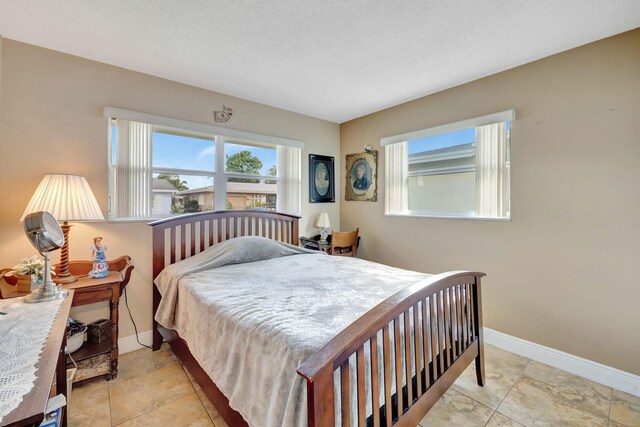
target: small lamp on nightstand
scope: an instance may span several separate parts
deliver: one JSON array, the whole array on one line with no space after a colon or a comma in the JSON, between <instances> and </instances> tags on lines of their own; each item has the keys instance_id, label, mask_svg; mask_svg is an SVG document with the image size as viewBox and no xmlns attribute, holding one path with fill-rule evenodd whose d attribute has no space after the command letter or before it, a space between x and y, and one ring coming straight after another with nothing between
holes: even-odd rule
<instances>
[{"instance_id":1,"label":"small lamp on nightstand","mask_svg":"<svg viewBox=\"0 0 640 427\"><path fill-rule=\"evenodd\" d=\"M70 226L68 221L79 222L85 222L104 221L104 217L87 181L83 176L64 174L49 174L44 176L40 184L36 190L23 214L21 221L30 213L38 211L45 211L51 213L57 220L62 222L61 226L64 236L64 244L61 249L60 262L60 272L56 278L56 282L65 284L77 281L76 277L69 273L69 253L68 238Z\"/></svg>"},{"instance_id":2,"label":"small lamp on nightstand","mask_svg":"<svg viewBox=\"0 0 640 427\"><path fill-rule=\"evenodd\" d=\"M318 218L316 222L315 226L321 229L320 236L320 243L327 244L328 228L331 227L329 219L328 213L321 213Z\"/></svg>"}]
</instances>

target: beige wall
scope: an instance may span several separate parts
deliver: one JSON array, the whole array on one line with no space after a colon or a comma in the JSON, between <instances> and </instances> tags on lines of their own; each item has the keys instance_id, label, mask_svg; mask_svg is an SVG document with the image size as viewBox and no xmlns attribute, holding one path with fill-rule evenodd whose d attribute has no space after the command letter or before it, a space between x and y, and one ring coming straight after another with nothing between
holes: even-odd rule
<instances>
[{"instance_id":1,"label":"beige wall","mask_svg":"<svg viewBox=\"0 0 640 427\"><path fill-rule=\"evenodd\" d=\"M462 269L485 271L488 275L483 283L485 324L490 328L640 375L640 286L635 273L640 257L640 30L635 30L385 110L341 125L341 155L360 152L366 143L379 148L379 138L514 108L517 113L511 132L511 222L384 217L384 151L379 152L379 202L341 202L342 229L360 227L363 238L359 252L363 257L388 264L428 272Z\"/></svg>"},{"instance_id":2,"label":"beige wall","mask_svg":"<svg viewBox=\"0 0 640 427\"><path fill-rule=\"evenodd\" d=\"M225 105L234 108L234 117L226 126L236 129L299 140L307 144L302 156L302 175L307 178L308 153L335 156L339 171L339 125L328 122L212 92L5 39L1 54L0 117L0 186L2 190L2 207L0 211L0 267L14 265L18 258L36 253L23 234L19 218L43 175L51 172L74 173L86 176L102 208L106 214L108 185L107 154L107 120L101 116L105 105L203 123L212 124L213 111ZM151 232L145 222L139 223L120 223L78 224L71 229L71 259L90 259L90 238L97 234L104 236L108 258L126 254L132 256L135 267L129 288L129 301L140 332L151 329ZM308 184L303 178L301 234L317 233L313 224L319 212L329 212L332 224L339 228L339 204L308 204ZM121 337L134 334L123 304L121 310ZM81 310L80 319L95 319L95 315L107 315L103 308L89 307ZM337 188L336 200L340 200L341 190Z\"/></svg>"}]
</instances>

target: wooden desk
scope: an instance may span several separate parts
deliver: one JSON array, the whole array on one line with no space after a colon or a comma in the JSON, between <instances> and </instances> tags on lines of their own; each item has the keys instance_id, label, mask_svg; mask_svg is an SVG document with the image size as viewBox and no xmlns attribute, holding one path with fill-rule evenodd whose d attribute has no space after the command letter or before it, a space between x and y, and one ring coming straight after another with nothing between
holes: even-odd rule
<instances>
[{"instance_id":1,"label":"wooden desk","mask_svg":"<svg viewBox=\"0 0 640 427\"><path fill-rule=\"evenodd\" d=\"M32 390L24 396L21 404L2 420L2 426L25 426L34 424L38 425L43 420L53 382L54 372L56 376L56 388L58 394L64 394L67 398L66 365L65 359L66 335L66 326L73 297L72 290L61 306L36 367L36 379ZM63 411L62 426L66 426L67 412L65 407Z\"/></svg>"},{"instance_id":2,"label":"wooden desk","mask_svg":"<svg viewBox=\"0 0 640 427\"><path fill-rule=\"evenodd\" d=\"M130 278L131 272L134 267L130 262L130 257L126 256L108 262L110 272L105 278L93 279L86 275L92 268L92 261L71 261L69 267L71 274L78 276L78 281L62 286L66 289L75 290L72 307L85 305L108 300L110 304L111 340L98 343L85 342L81 348L72 354L74 360L78 362L105 354L110 355L110 365L106 375L108 380L116 378L119 352L118 345L119 299Z\"/></svg>"}]
</instances>

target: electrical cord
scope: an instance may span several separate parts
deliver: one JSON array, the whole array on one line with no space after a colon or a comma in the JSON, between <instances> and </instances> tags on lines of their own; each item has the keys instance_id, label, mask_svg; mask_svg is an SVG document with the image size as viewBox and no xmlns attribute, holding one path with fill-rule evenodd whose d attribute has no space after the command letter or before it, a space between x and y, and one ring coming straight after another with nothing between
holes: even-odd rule
<instances>
[{"instance_id":1,"label":"electrical cord","mask_svg":"<svg viewBox=\"0 0 640 427\"><path fill-rule=\"evenodd\" d=\"M133 325L136 337L136 342L137 340L138 344L149 349L153 349L151 347L140 342L138 333L137 326L134 320L130 309L128 303L127 292L127 288L125 287L124 291L125 301L125 305L126 305L129 316Z\"/></svg>"}]
</instances>

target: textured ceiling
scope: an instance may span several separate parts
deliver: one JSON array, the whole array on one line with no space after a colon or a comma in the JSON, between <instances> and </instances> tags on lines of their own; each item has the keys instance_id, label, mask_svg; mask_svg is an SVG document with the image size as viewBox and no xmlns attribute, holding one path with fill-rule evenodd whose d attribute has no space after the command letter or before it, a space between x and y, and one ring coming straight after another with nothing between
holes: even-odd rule
<instances>
[{"instance_id":1,"label":"textured ceiling","mask_svg":"<svg viewBox=\"0 0 640 427\"><path fill-rule=\"evenodd\" d=\"M339 123L640 26L640 0L270 0L0 0L0 34L5 37L251 100Z\"/></svg>"}]
</instances>

